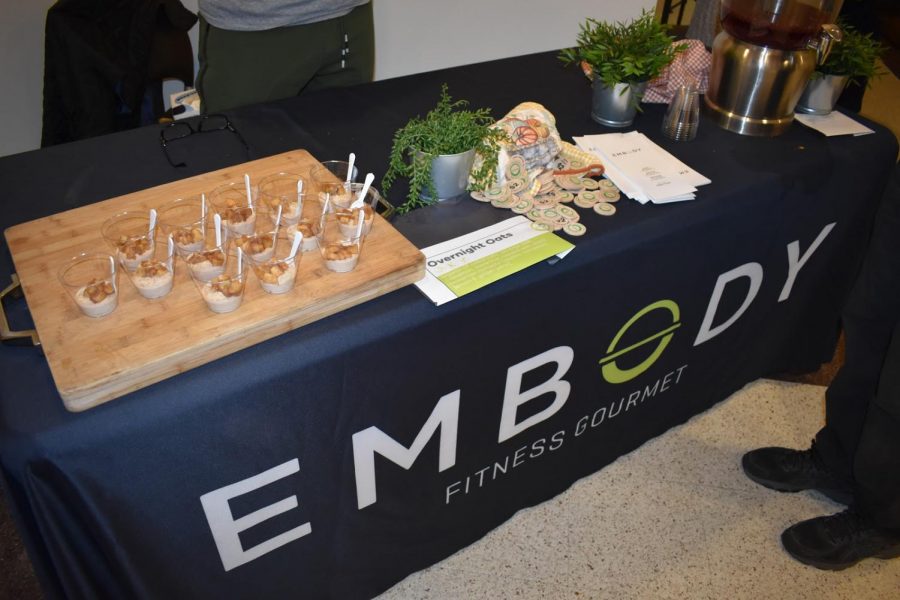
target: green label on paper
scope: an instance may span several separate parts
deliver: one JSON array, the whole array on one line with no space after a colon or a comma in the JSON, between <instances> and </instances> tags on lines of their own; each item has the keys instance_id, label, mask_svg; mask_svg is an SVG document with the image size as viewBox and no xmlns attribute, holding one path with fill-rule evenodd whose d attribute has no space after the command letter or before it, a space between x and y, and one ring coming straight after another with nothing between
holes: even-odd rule
<instances>
[{"instance_id":1,"label":"green label on paper","mask_svg":"<svg viewBox=\"0 0 900 600\"><path fill-rule=\"evenodd\" d=\"M552 256L573 248L573 245L553 233L547 232L515 245L455 269L437 278L457 296L464 295L526 268Z\"/></svg>"}]
</instances>

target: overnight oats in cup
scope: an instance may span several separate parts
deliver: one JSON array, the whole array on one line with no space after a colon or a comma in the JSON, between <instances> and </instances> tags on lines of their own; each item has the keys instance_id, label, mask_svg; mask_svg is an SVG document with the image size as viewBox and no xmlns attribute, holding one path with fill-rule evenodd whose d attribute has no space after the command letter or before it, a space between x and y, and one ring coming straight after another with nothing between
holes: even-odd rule
<instances>
[{"instance_id":1,"label":"overnight oats in cup","mask_svg":"<svg viewBox=\"0 0 900 600\"><path fill-rule=\"evenodd\" d=\"M362 214L360 214L356 230L351 231L342 224L336 212L327 212L322 215L320 223L318 237L319 250L327 268L334 272L343 273L352 271L357 265L365 237L362 232L363 226ZM357 213L363 213L362 208Z\"/></svg>"},{"instance_id":2,"label":"overnight oats in cup","mask_svg":"<svg viewBox=\"0 0 900 600\"><path fill-rule=\"evenodd\" d=\"M237 234L229 231L229 241L233 247L238 247L242 249L244 256L254 261L266 261L274 254L278 234L282 227L279 214L283 208L278 205L274 214L270 214L268 210L261 207L255 209L257 216L252 229L246 228L245 233Z\"/></svg>"},{"instance_id":3,"label":"overnight oats in cup","mask_svg":"<svg viewBox=\"0 0 900 600\"><path fill-rule=\"evenodd\" d=\"M286 225L285 229L289 239L292 239L295 232L300 232L303 236L300 248L300 252L309 252L318 249L317 235L319 230L319 224L321 219L323 206L317 195L309 195L304 200L300 218L295 223Z\"/></svg>"},{"instance_id":4,"label":"overnight oats in cup","mask_svg":"<svg viewBox=\"0 0 900 600\"><path fill-rule=\"evenodd\" d=\"M338 219L348 236L354 233L357 229L360 218L364 221L362 232L365 236L370 232L374 221L375 209L381 199L380 193L373 187L368 187L361 206L356 208L351 208L352 204L357 204L364 187L363 184L354 183L349 186L352 200L344 205L328 203L327 210L336 214ZM364 212L361 217L359 210L360 208Z\"/></svg>"},{"instance_id":5,"label":"overnight oats in cup","mask_svg":"<svg viewBox=\"0 0 900 600\"><path fill-rule=\"evenodd\" d=\"M203 281L208 281L221 274L225 271L226 255L225 251L220 247L214 247L205 249L185 255L183 259L188 268L190 274L193 279Z\"/></svg>"},{"instance_id":6,"label":"overnight oats in cup","mask_svg":"<svg viewBox=\"0 0 900 600\"><path fill-rule=\"evenodd\" d=\"M290 225L295 223L300 219L303 203L306 193L307 184L303 177L297 174L286 172L280 172L261 179L258 186L258 196L260 204L266 210L270 217L274 217L277 213L278 206L282 208L281 219L282 225Z\"/></svg>"},{"instance_id":7,"label":"overnight oats in cup","mask_svg":"<svg viewBox=\"0 0 900 600\"><path fill-rule=\"evenodd\" d=\"M156 229L156 212L152 210L148 211L126 211L116 214L105 221L101 228L101 234L114 251L117 261L128 271L135 270L142 261L152 256L154 252L153 245Z\"/></svg>"},{"instance_id":8,"label":"overnight oats in cup","mask_svg":"<svg viewBox=\"0 0 900 600\"><path fill-rule=\"evenodd\" d=\"M229 239L244 235L252 235L255 231L259 212L254 191L246 180L242 182L229 182L214 189L209 195L209 200L215 212L220 215L224 229Z\"/></svg>"},{"instance_id":9,"label":"overnight oats in cup","mask_svg":"<svg viewBox=\"0 0 900 600\"><path fill-rule=\"evenodd\" d=\"M188 254L204 249L207 231L207 208L205 198L201 195L179 198L165 204L158 209L158 225L164 235L172 237L175 245L175 250L178 255L183 257Z\"/></svg>"},{"instance_id":10,"label":"overnight oats in cup","mask_svg":"<svg viewBox=\"0 0 900 600\"><path fill-rule=\"evenodd\" d=\"M227 254L222 271L217 275L207 280L201 280L192 274L192 278L200 294L210 311L217 313L227 313L236 310L241 304L249 269L249 261L238 248Z\"/></svg>"},{"instance_id":11,"label":"overnight oats in cup","mask_svg":"<svg viewBox=\"0 0 900 600\"><path fill-rule=\"evenodd\" d=\"M172 290L174 284L175 244L170 238L156 240L153 247L153 253L150 257L143 259L136 269L126 271L133 285L141 296L148 299L156 299L165 296Z\"/></svg>"},{"instance_id":12,"label":"overnight oats in cup","mask_svg":"<svg viewBox=\"0 0 900 600\"><path fill-rule=\"evenodd\" d=\"M318 196L323 203L327 200L332 204L338 206L347 206L353 200L349 186L357 180L359 172L357 166L352 166L346 161L330 160L313 167L310 172L310 177Z\"/></svg>"},{"instance_id":13,"label":"overnight oats in cup","mask_svg":"<svg viewBox=\"0 0 900 600\"><path fill-rule=\"evenodd\" d=\"M118 302L117 271L116 260L110 254L92 253L82 253L70 259L59 271L58 278L82 313L93 318L108 315L116 309Z\"/></svg>"},{"instance_id":14,"label":"overnight oats in cup","mask_svg":"<svg viewBox=\"0 0 900 600\"><path fill-rule=\"evenodd\" d=\"M281 235L276 245L276 252L268 259L263 261L251 260L254 273L262 289L268 294L282 294L290 291L294 286L298 269L298 264L302 256L299 250L302 240L301 233L291 235Z\"/></svg>"}]
</instances>

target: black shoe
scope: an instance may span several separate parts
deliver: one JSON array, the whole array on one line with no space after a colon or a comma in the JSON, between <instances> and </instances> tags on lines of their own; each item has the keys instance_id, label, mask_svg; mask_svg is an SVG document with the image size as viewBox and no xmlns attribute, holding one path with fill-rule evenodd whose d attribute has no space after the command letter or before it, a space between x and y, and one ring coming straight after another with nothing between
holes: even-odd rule
<instances>
[{"instance_id":1,"label":"black shoe","mask_svg":"<svg viewBox=\"0 0 900 600\"><path fill-rule=\"evenodd\" d=\"M768 488L784 492L796 492L804 490L815 490L840 503L848 505L853 502L853 492L850 483L839 478L826 468L818 455L814 443L811 448L803 451L776 447L762 448L748 452L742 458L742 466L745 473L750 479Z\"/></svg>"},{"instance_id":2,"label":"black shoe","mask_svg":"<svg viewBox=\"0 0 900 600\"><path fill-rule=\"evenodd\" d=\"M834 515L815 518L798 523L785 530L781 536L783 547L796 560L820 569L839 570L849 567L866 558L890 559L900 556L900 534L874 527L870 521L851 507Z\"/></svg>"}]
</instances>

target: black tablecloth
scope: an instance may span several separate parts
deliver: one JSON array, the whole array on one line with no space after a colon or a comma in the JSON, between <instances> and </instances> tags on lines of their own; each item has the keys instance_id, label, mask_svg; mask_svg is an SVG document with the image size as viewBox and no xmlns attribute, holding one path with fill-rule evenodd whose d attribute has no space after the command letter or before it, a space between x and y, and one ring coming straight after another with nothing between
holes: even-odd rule
<instances>
[{"instance_id":1,"label":"black tablecloth","mask_svg":"<svg viewBox=\"0 0 900 600\"><path fill-rule=\"evenodd\" d=\"M438 308L410 286L79 414L66 413L38 349L0 347L0 461L11 504L39 576L49 594L76 597L368 597L477 539L521 508L549 499L583 477L768 373L814 369L831 356L838 329L838 315L865 246L876 205L898 152L895 137L878 125L871 136L826 138L797 124L777 139L739 137L703 120L695 142L671 143L658 134L664 106L646 106L634 126L713 181L691 202L646 207L623 199L612 219L583 212L588 231L569 256L555 264L544 263ZM491 108L497 118L523 100L538 101L554 114L563 137L609 131L589 120L590 90L582 75L546 53L395 79L236 110L228 115L251 147L249 156L228 131L191 136L172 149L188 167L174 170L162 155L155 126L0 159L4 226L297 147L323 160L356 154L361 170L384 174L393 131L437 102L441 82L449 83L451 95ZM421 248L512 215L460 197L396 219L395 226ZM28 318L21 300L8 307L15 326ZM15 270L4 251L0 276ZM405 192L399 185L389 198L397 205Z\"/></svg>"}]
</instances>

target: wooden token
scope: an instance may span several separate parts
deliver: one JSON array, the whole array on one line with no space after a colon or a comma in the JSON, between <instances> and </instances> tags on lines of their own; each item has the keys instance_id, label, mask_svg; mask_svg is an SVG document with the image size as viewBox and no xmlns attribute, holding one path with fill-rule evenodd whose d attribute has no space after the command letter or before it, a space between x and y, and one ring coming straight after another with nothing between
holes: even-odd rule
<instances>
[{"instance_id":1,"label":"wooden token","mask_svg":"<svg viewBox=\"0 0 900 600\"><path fill-rule=\"evenodd\" d=\"M569 203L574 201L575 195L570 191L564 190L559 192L556 196L558 202L563 203Z\"/></svg>"},{"instance_id":2,"label":"wooden token","mask_svg":"<svg viewBox=\"0 0 900 600\"><path fill-rule=\"evenodd\" d=\"M512 156L506 166L505 171L506 179L520 179L524 180L527 176L525 161L521 156Z\"/></svg>"},{"instance_id":3,"label":"wooden token","mask_svg":"<svg viewBox=\"0 0 900 600\"><path fill-rule=\"evenodd\" d=\"M528 189L528 183L526 179L520 178L510 178L506 183L507 187L512 194L517 194Z\"/></svg>"},{"instance_id":4,"label":"wooden token","mask_svg":"<svg viewBox=\"0 0 900 600\"><path fill-rule=\"evenodd\" d=\"M485 196L483 192L474 191L469 194L474 200L485 203L490 202L490 199Z\"/></svg>"},{"instance_id":5,"label":"wooden token","mask_svg":"<svg viewBox=\"0 0 900 600\"><path fill-rule=\"evenodd\" d=\"M577 222L580 220L580 216L577 211L568 206L560 205L556 209L562 217L563 217L569 222Z\"/></svg>"},{"instance_id":6,"label":"wooden token","mask_svg":"<svg viewBox=\"0 0 900 600\"><path fill-rule=\"evenodd\" d=\"M563 232L569 235L574 236L583 236L586 232L586 227L579 223L570 222L563 227Z\"/></svg>"},{"instance_id":7,"label":"wooden token","mask_svg":"<svg viewBox=\"0 0 900 600\"><path fill-rule=\"evenodd\" d=\"M588 190L596 190L600 188L600 184L596 181L592 179L588 178L584 178L582 182L583 189Z\"/></svg>"},{"instance_id":8,"label":"wooden token","mask_svg":"<svg viewBox=\"0 0 900 600\"><path fill-rule=\"evenodd\" d=\"M616 210L615 206L606 202L600 202L594 205L593 208L594 212L602 216L611 216L615 214Z\"/></svg>"},{"instance_id":9,"label":"wooden token","mask_svg":"<svg viewBox=\"0 0 900 600\"><path fill-rule=\"evenodd\" d=\"M533 209L533 200L529 197L527 198L520 198L518 202L514 204L511 208L512 211L517 214L525 214Z\"/></svg>"}]
</instances>

